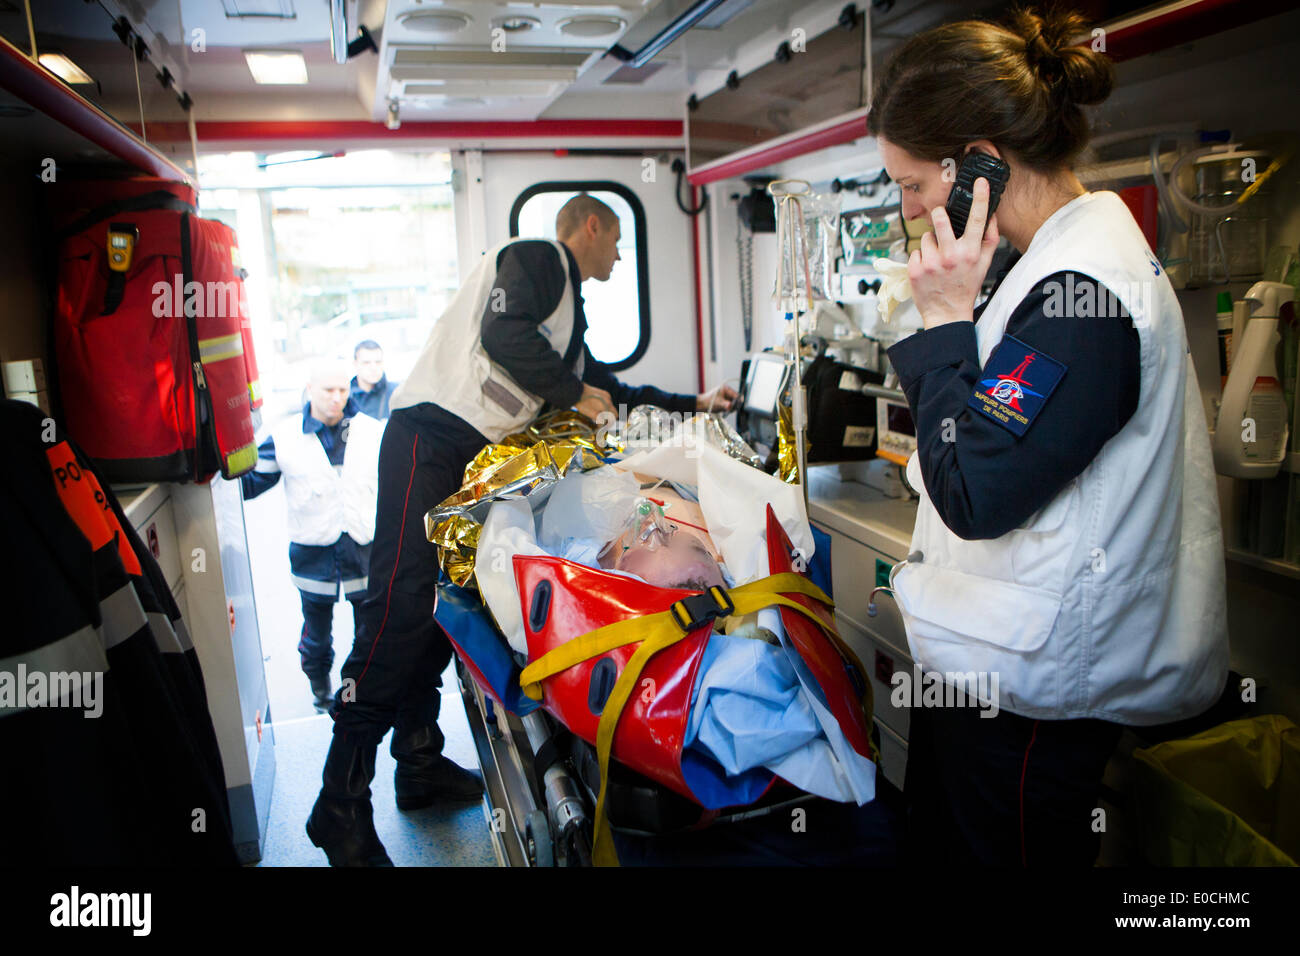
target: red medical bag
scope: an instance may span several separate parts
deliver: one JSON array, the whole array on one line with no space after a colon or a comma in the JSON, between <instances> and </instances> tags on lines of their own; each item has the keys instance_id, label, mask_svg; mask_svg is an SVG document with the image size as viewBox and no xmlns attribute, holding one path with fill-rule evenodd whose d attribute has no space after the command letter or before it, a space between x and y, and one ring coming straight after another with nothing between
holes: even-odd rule
<instances>
[{"instance_id":1,"label":"red medical bag","mask_svg":"<svg viewBox=\"0 0 1300 956\"><path fill-rule=\"evenodd\" d=\"M255 467L257 455L251 409L260 403L237 242L231 227L195 215L195 191L187 185L152 178L76 184L65 192L60 247L53 348L63 415L70 434L113 481L205 481L218 472L230 479Z\"/></svg>"}]
</instances>

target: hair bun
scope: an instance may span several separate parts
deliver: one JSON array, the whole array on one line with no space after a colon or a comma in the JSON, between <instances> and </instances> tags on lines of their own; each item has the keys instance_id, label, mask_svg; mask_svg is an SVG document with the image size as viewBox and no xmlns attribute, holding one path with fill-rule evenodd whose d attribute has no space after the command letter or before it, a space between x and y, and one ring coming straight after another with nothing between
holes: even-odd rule
<instances>
[{"instance_id":1,"label":"hair bun","mask_svg":"<svg viewBox=\"0 0 1300 956\"><path fill-rule=\"evenodd\" d=\"M1063 96L1076 105L1088 105L1102 102L1109 96L1114 84L1113 66L1108 58L1086 46L1076 45L1076 38L1087 33L1086 23L1079 14L1057 11L1041 15L1029 10L1021 9L1012 14L1011 29L1024 40L1024 55L1028 66L1052 93Z\"/></svg>"},{"instance_id":2,"label":"hair bun","mask_svg":"<svg viewBox=\"0 0 1300 956\"><path fill-rule=\"evenodd\" d=\"M1032 34L1025 39L1025 55L1029 66L1039 72L1045 67L1058 70L1062 59L1060 51L1050 46L1041 28L1035 28Z\"/></svg>"}]
</instances>

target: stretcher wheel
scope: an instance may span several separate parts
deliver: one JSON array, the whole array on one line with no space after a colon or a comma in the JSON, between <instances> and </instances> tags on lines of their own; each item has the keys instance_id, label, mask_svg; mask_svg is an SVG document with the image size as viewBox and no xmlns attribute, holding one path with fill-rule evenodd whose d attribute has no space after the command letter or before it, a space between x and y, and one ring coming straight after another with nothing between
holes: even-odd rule
<instances>
[{"instance_id":1,"label":"stretcher wheel","mask_svg":"<svg viewBox=\"0 0 1300 956\"><path fill-rule=\"evenodd\" d=\"M525 823L525 838L530 859L536 867L555 867L554 847L546 812L537 808L528 814Z\"/></svg>"}]
</instances>

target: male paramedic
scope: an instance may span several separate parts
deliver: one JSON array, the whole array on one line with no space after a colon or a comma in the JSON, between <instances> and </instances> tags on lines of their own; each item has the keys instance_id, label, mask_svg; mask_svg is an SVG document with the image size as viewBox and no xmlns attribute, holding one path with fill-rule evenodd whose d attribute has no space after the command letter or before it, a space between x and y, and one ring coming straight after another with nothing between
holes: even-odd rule
<instances>
[{"instance_id":1,"label":"male paramedic","mask_svg":"<svg viewBox=\"0 0 1300 956\"><path fill-rule=\"evenodd\" d=\"M354 350L354 364L355 374L351 381L350 392L360 411L380 421L389 419L391 398L398 385L387 379L383 365L383 350L377 342L368 339L359 343Z\"/></svg>"},{"instance_id":2,"label":"male paramedic","mask_svg":"<svg viewBox=\"0 0 1300 956\"><path fill-rule=\"evenodd\" d=\"M729 410L736 393L725 385L698 396L672 394L650 386L628 387L591 356L583 343L587 325L580 288L585 279L607 280L619 256L620 223L612 209L589 195L579 193L559 210L555 240L513 240L486 253L435 325L409 377L396 391L380 454L379 491L369 587L354 647L342 670L344 683L333 704L334 734L323 772L323 787L306 826L310 840L325 851L332 865L392 865L373 825L369 788L378 744L391 725L395 729L390 749L396 761L395 787L398 809L414 809L441 799L478 800L482 793L482 779L442 756L443 736L437 725L440 677L453 654L448 640L433 619L438 573L436 552L425 536L424 514L460 488L466 463L484 446L522 428L546 407L577 409L593 419L615 406L651 403L673 411Z\"/></svg>"},{"instance_id":3,"label":"male paramedic","mask_svg":"<svg viewBox=\"0 0 1300 956\"><path fill-rule=\"evenodd\" d=\"M298 647L302 669L307 676L318 708L329 708L332 692L329 676L333 661L332 636L333 613L339 590L353 605L355 620L359 621L359 606L366 593L368 559L374 528L378 457L383 424L359 411L350 399L347 372L343 365L323 362L314 367L308 388L309 400L301 414L292 415L276 425L259 447L255 470L240 477L245 500L256 497L284 478L288 511L291 577L300 592L304 622Z\"/></svg>"}]
</instances>

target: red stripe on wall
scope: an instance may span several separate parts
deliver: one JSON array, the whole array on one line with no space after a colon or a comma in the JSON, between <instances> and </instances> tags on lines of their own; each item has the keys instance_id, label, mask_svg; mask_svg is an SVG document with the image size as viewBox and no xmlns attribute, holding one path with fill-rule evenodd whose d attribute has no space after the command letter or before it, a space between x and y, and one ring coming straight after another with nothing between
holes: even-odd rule
<instances>
[{"instance_id":1,"label":"red stripe on wall","mask_svg":"<svg viewBox=\"0 0 1300 956\"><path fill-rule=\"evenodd\" d=\"M383 124L367 121L322 120L314 121L209 121L196 123L199 141L246 142L296 140L311 142L349 140L465 139L480 140L527 138L548 139L562 143L567 138L607 137L618 138L683 138L683 123L679 120L556 120L491 122L404 122L397 130L389 130ZM150 137L160 140L188 140L188 129L184 123L149 123Z\"/></svg>"}]
</instances>

